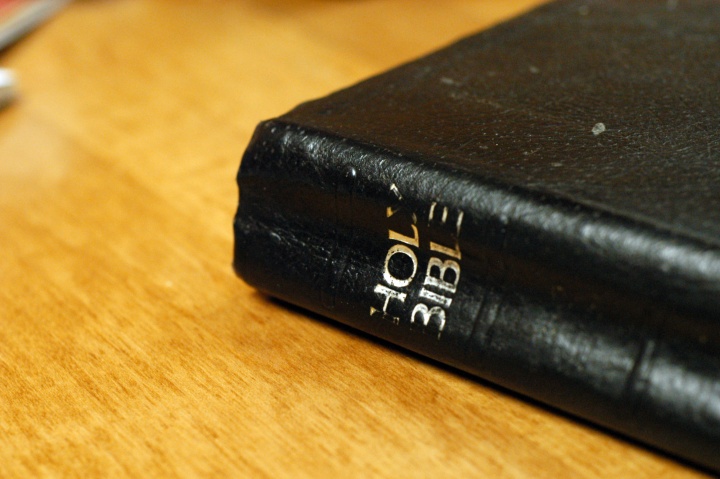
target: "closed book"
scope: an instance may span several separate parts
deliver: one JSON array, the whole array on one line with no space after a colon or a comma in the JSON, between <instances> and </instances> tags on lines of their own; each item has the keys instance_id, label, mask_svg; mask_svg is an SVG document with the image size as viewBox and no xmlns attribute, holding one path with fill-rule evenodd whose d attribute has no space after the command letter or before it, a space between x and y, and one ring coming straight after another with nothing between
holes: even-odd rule
<instances>
[{"instance_id":1,"label":"closed book","mask_svg":"<svg viewBox=\"0 0 720 479\"><path fill-rule=\"evenodd\" d=\"M240 200L235 222L234 268L244 280L262 291L470 373L715 471L720 471L720 28L720 2L705 0L666 1L570 0L555 2L438 51L260 124L243 158L238 176Z\"/></svg>"}]
</instances>

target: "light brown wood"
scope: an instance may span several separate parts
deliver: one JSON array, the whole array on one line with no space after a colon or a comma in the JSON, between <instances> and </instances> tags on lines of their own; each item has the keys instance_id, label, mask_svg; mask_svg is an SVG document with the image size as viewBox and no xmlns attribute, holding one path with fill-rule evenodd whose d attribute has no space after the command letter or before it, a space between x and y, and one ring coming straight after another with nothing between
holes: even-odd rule
<instances>
[{"instance_id":1,"label":"light brown wood","mask_svg":"<svg viewBox=\"0 0 720 479\"><path fill-rule=\"evenodd\" d=\"M15 68L23 97L0 115L0 477L469 477L578 477L690 478L702 474L676 462L553 413L485 384L453 373L262 297L235 277L231 269L231 221L237 199L234 177L242 152L257 122L523 11L539 1L298 0L190 1L115 0L78 2L0 57L0 66Z\"/></svg>"}]
</instances>

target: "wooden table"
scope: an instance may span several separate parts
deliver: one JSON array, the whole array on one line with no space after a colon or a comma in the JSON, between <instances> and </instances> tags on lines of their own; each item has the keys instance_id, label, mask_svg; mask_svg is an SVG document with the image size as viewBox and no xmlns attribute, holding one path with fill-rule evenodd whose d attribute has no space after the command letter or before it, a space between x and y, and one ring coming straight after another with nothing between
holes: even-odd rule
<instances>
[{"instance_id":1,"label":"wooden table","mask_svg":"<svg viewBox=\"0 0 720 479\"><path fill-rule=\"evenodd\" d=\"M113 0L79 1L0 57L0 66L14 68L21 82L21 99L0 115L0 477L62 476L159 477L175 476L292 477L590 477L682 478L702 475L676 462L493 388L269 300L236 279L231 269L231 221L237 199L234 177L242 152L257 122L523 11L539 1L298 0L190 1Z\"/></svg>"}]
</instances>

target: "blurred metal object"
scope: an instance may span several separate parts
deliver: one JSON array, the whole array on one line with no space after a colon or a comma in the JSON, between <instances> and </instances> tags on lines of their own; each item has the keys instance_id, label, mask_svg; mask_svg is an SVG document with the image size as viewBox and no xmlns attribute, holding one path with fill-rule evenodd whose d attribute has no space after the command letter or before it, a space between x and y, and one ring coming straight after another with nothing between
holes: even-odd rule
<instances>
[{"instance_id":1,"label":"blurred metal object","mask_svg":"<svg viewBox=\"0 0 720 479\"><path fill-rule=\"evenodd\" d=\"M55 13L62 7L67 4L70 0L0 0L0 50L6 48Z\"/></svg>"},{"instance_id":2,"label":"blurred metal object","mask_svg":"<svg viewBox=\"0 0 720 479\"><path fill-rule=\"evenodd\" d=\"M67 4L71 0L0 0L0 51L6 48L28 33ZM14 100L17 95L16 78L11 70L0 68L0 108L4 107Z\"/></svg>"},{"instance_id":3,"label":"blurred metal object","mask_svg":"<svg viewBox=\"0 0 720 479\"><path fill-rule=\"evenodd\" d=\"M4 107L12 101L16 96L16 83L14 74L11 70L0 68L0 108Z\"/></svg>"}]
</instances>

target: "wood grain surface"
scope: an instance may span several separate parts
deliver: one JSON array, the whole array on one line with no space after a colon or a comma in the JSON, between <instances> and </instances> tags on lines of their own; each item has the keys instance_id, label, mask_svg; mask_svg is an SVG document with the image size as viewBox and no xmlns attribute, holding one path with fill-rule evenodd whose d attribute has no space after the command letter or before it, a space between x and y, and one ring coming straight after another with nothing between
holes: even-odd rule
<instances>
[{"instance_id":1,"label":"wood grain surface","mask_svg":"<svg viewBox=\"0 0 720 479\"><path fill-rule=\"evenodd\" d=\"M702 477L696 470L501 391L266 298L242 283L231 271L232 217L238 196L233 177L255 124L310 98L320 96L526 10L539 1L299 0L211 1L87 0L74 2L59 15L0 56L0 66L13 68L20 80L21 99L0 113L0 477L308 477L677 478Z\"/></svg>"}]
</instances>

